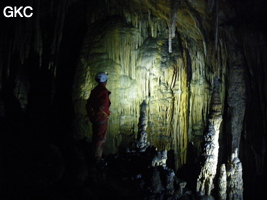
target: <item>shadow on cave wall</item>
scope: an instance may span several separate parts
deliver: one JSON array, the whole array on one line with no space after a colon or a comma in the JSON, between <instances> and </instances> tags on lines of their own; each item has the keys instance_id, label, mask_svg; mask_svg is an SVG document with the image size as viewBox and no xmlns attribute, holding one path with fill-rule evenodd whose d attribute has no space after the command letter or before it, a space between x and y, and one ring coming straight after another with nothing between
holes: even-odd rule
<instances>
[{"instance_id":1,"label":"shadow on cave wall","mask_svg":"<svg viewBox=\"0 0 267 200\"><path fill-rule=\"evenodd\" d=\"M33 49L29 52L29 56L22 65L18 59L20 57L18 53L12 55L10 64L6 58L3 64L3 78L1 94L1 98L4 108L4 116L1 120L3 130L2 135L6 132L32 137L40 141L45 140L55 142L64 141L64 137L73 135L70 131L72 129L71 124L73 116L73 106L71 94L76 65L83 39L87 29L85 14L85 8L81 5L85 2L82 1L72 5L69 9L62 35L60 50L57 55L52 55L50 44L53 42L55 18L43 17L43 23L41 28L43 32L43 47L42 60ZM16 77L20 72L22 68L24 76L29 82L29 88L27 92L27 96L23 101L14 95L16 88ZM54 71L44 66L48 66L52 62L57 66L56 77ZM16 24L15 19L11 19L11 25L8 26L11 32ZM26 102L26 108L22 109L22 101ZM3 52L3 56L8 56L8 52ZM11 34L5 39L14 37ZM8 63L11 67L7 69ZM25 91L17 91L22 93Z\"/></svg>"}]
</instances>

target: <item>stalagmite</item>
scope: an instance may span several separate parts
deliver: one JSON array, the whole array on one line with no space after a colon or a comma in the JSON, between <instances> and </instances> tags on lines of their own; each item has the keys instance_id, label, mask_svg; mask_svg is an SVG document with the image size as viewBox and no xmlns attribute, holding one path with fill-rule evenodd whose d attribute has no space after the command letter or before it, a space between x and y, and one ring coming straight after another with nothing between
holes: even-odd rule
<instances>
[{"instance_id":1,"label":"stalagmite","mask_svg":"<svg viewBox=\"0 0 267 200\"><path fill-rule=\"evenodd\" d=\"M266 183L266 159L267 83L266 28L262 20L266 18L263 5L266 0L261 0L254 4L250 1L212 0L96 0L80 0L42 1L26 0L23 5L16 5L19 1L12 1L13 6L30 6L34 8L32 18L1 19L0 44L0 117L4 117L3 123L4 127L3 137L19 136L21 131L27 139L57 143L74 142L92 138L92 124L85 124L86 112L84 105L95 83L94 76L97 71L108 71L110 75L107 88L112 92L108 132L105 153L108 162L109 155L120 153L134 143L135 153L127 154L150 164L149 169L157 168L161 174L155 173L155 181L159 180L167 189L162 190L155 185L153 192L172 195L180 183L173 183L174 175L172 171L165 178L167 151L170 156L167 165L177 169L187 168L190 174L195 163L199 160L200 154L204 151L204 162L199 177L185 176L189 186L197 183L197 189L202 199L212 194L222 200L243 198L242 164L244 168L244 183L249 193L259 195L262 189L258 186L261 182ZM220 137L220 159L218 160L218 137L222 114L225 120ZM229 162L229 167L221 163L229 152L236 150ZM215 75L220 81L220 90L216 87L211 101L212 90ZM149 145L159 149L153 160L153 149ZM212 190L214 179L218 185L216 192ZM13 154L13 147L7 144L8 149L12 150L5 158ZM46 104L50 93L52 105ZM73 83L73 95L69 94ZM180 182L182 195L184 186ZM144 155L148 155L150 159L144 159ZM239 149L241 158L237 157ZM222 106L218 100L220 95ZM24 68L23 74L19 68ZM8 178L10 183L15 181ZM118 193L125 193L119 189Z\"/></svg>"},{"instance_id":2,"label":"stalagmite","mask_svg":"<svg viewBox=\"0 0 267 200\"><path fill-rule=\"evenodd\" d=\"M150 191L155 194L160 194L164 188L163 187L162 182L160 177L160 173L158 169L159 168L154 168L153 175L151 179L151 186Z\"/></svg>"},{"instance_id":3,"label":"stalagmite","mask_svg":"<svg viewBox=\"0 0 267 200\"><path fill-rule=\"evenodd\" d=\"M167 151L165 150L161 152L159 151L158 151L156 156L153 158L152 162L152 166L154 167L158 166L162 166L162 167L166 168L167 155Z\"/></svg>"},{"instance_id":4,"label":"stalagmite","mask_svg":"<svg viewBox=\"0 0 267 200\"><path fill-rule=\"evenodd\" d=\"M222 106L220 99L218 88L218 79L216 79L215 82L215 90L214 90L211 102L211 113L209 119L208 130L204 137L205 141L204 150L204 154L203 154L205 161L204 160L204 165L202 166L200 174L197 180L197 192L198 192L200 196L210 196L211 192L211 191L214 187L213 180L216 174L218 158L219 143L218 142L220 125L222 121L222 116L221 112Z\"/></svg>"},{"instance_id":5,"label":"stalagmite","mask_svg":"<svg viewBox=\"0 0 267 200\"><path fill-rule=\"evenodd\" d=\"M141 7L148 6L140 12L134 11L127 7L123 7L123 13L113 10L119 15L115 17L103 18L96 10L92 11L96 19L102 19L101 23L95 22L89 26L74 79L73 92L73 97L75 117L75 138L80 139L85 137L91 138L91 128L83 124L85 115L84 103L94 85L93 75L99 70L108 71L110 78L107 86L112 93L111 98L111 117L109 121L109 129L105 151L109 153L116 153L120 147L131 148L127 145L132 143L136 138L142 142L138 143L139 147L145 144L147 140L160 151L173 150L175 155L175 168L177 169L187 162L187 146L190 141L194 142L198 150L200 150L200 139L207 124L207 118L211 95L210 89L212 80L215 75L206 71L205 56L202 44L190 39L186 39L184 35L171 35L178 38L172 42L172 55L169 51L167 21L170 22L170 14L174 20L176 13L178 18L181 14L175 7L170 12L170 3L149 4L147 0L144 5L134 2ZM139 106L144 99L147 103L147 134L140 135L137 126L139 122L140 113ZM180 29L186 27L176 27L183 22L172 20L173 34ZM180 1L172 1L171 5L175 4L178 8ZM154 7L166 10L163 14ZM104 13L108 16L111 13Z\"/></svg>"},{"instance_id":6,"label":"stalagmite","mask_svg":"<svg viewBox=\"0 0 267 200\"><path fill-rule=\"evenodd\" d=\"M219 200L226 200L227 196L227 177L225 164L222 164L220 169L220 173L218 183L218 196Z\"/></svg>"},{"instance_id":7,"label":"stalagmite","mask_svg":"<svg viewBox=\"0 0 267 200\"><path fill-rule=\"evenodd\" d=\"M147 148L150 144L147 140L147 134L146 130L147 124L146 109L147 105L145 99L140 106L140 115L138 127L138 140L136 142L136 147L139 152L145 152Z\"/></svg>"},{"instance_id":8,"label":"stalagmite","mask_svg":"<svg viewBox=\"0 0 267 200\"><path fill-rule=\"evenodd\" d=\"M172 195L174 194L175 190L174 183L176 178L174 170L170 169L165 170L167 171L166 180L166 190L167 194Z\"/></svg>"},{"instance_id":9,"label":"stalagmite","mask_svg":"<svg viewBox=\"0 0 267 200\"><path fill-rule=\"evenodd\" d=\"M242 164L238 157L238 151L236 148L235 151L231 156L231 159L228 164L227 174L228 178L227 185L227 192L228 200L243 200L243 187L242 168Z\"/></svg>"},{"instance_id":10,"label":"stalagmite","mask_svg":"<svg viewBox=\"0 0 267 200\"><path fill-rule=\"evenodd\" d=\"M179 188L176 192L176 196L179 198L183 196L184 194L184 190L187 184L188 183L184 181L180 181L182 182L179 182Z\"/></svg>"}]
</instances>

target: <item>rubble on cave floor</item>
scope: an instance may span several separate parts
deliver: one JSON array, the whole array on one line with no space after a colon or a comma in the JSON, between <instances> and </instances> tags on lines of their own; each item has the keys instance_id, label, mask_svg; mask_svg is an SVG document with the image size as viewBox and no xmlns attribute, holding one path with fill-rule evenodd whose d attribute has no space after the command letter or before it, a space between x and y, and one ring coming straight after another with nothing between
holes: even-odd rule
<instances>
[{"instance_id":1,"label":"rubble on cave floor","mask_svg":"<svg viewBox=\"0 0 267 200\"><path fill-rule=\"evenodd\" d=\"M166 164L166 152L159 153L152 147L148 147L145 152L126 152L108 155L100 162L96 162L90 158L88 150L90 146L86 144L83 146L72 143L73 144L61 145L41 144L35 141L23 141L18 139L14 141L7 141L11 144L5 145L5 154L2 160L4 164L4 170L1 170L1 174L5 173L0 183L4 185L5 190L1 192L1 198L6 199L38 199L42 200L51 199L63 200L112 199L143 199L152 200L160 199L164 200L187 199L194 199L193 194L186 187L186 182L178 178L174 170Z\"/></svg>"},{"instance_id":2,"label":"rubble on cave floor","mask_svg":"<svg viewBox=\"0 0 267 200\"><path fill-rule=\"evenodd\" d=\"M117 199L163 199L179 199L187 197L186 199L193 199L192 193L186 187L186 182L180 179L175 175L175 171L165 165L152 165L153 160L161 160L156 156L159 155L149 152L150 149L143 153L129 153L110 155L107 156L99 166L98 163L90 165L91 170L89 170L88 185L93 188L95 183L101 188L105 188L108 192L101 195L107 195L106 198L111 194L115 195ZM97 195L102 196L98 193Z\"/></svg>"}]
</instances>

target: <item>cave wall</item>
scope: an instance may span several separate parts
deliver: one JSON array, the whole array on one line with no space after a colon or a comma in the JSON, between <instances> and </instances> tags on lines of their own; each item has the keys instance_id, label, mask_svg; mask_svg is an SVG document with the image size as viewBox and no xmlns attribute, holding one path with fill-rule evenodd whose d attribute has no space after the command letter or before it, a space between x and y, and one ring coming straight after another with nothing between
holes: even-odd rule
<instances>
[{"instance_id":1,"label":"cave wall","mask_svg":"<svg viewBox=\"0 0 267 200\"><path fill-rule=\"evenodd\" d=\"M201 153L201 143L203 139L203 133L207 124L207 117L209 113L210 99L214 87L213 82L215 77L219 77L221 98L225 101L225 90L227 67L227 51L221 33L224 29L217 30L212 20L213 15L208 10L208 4L204 4L200 13L189 2L179 3L175 36L171 38L172 50L169 54L169 29L171 12L170 3L161 1L154 3L148 1L138 2L132 5L125 2L119 6L115 0L106 4L101 3L101 7L93 6L89 4L89 8L95 8L90 13L88 33L86 37L75 77L73 98L76 116L75 120L77 138L91 137L91 127L82 123L86 114L84 107L86 99L90 96L90 90L95 86L94 75L97 71L107 71L109 75L108 89L112 92L111 99L111 117L109 121L109 133L106 152L116 153L120 147L127 147L137 136L137 127L139 115L139 106L144 99L148 105L148 138L151 143L160 150L174 150L176 157L176 166L179 167L186 163L188 142L194 143L197 153ZM215 41L206 40L210 34L215 39L215 31L219 31L215 51ZM211 20L212 26L202 21L202 17L207 17ZM216 57L216 53L221 54ZM137 11L138 7L142 9ZM217 57L220 57L218 62Z\"/></svg>"},{"instance_id":2,"label":"cave wall","mask_svg":"<svg viewBox=\"0 0 267 200\"><path fill-rule=\"evenodd\" d=\"M91 125L85 125L85 102L94 86L94 74L101 70L109 72L108 89L112 91L111 98L112 104L107 145L104 153L114 153L125 148L136 139L138 129L139 107L144 99L147 103L148 125L147 129L149 142L160 150L174 150L177 169L192 160L196 161L202 152L202 143L208 123L212 93L214 89L214 79L218 77L223 119L220 129L219 147L219 164L226 161L237 146L239 149L240 159L243 164L245 187L250 188L255 194L264 188L266 175L266 127L266 51L266 6L264 1L212 1L170 1L166 0L124 1L116 0L104 1L86 1L80 0L58 1L40 1L26 0L23 4L33 6L36 14L33 18L2 19L0 59L0 112L2 133L9 134L17 132L37 138L60 141L67 136L78 139L91 138ZM193 155L187 149L192 144L195 150ZM10 1L5 5L18 5L18 1ZM196 158L188 158L188 154Z\"/></svg>"},{"instance_id":3,"label":"cave wall","mask_svg":"<svg viewBox=\"0 0 267 200\"><path fill-rule=\"evenodd\" d=\"M247 12L252 4L254 8L249 11L250 16L255 16L256 9L261 3L254 4L248 1L243 4L237 1L233 2L210 1L206 2L186 1L179 1L177 10L175 35L170 38L170 31L173 23L172 14L174 9L171 1L140 1L133 2L111 1L106 4L98 3L102 6L89 4L88 20L89 26L75 78L73 98L75 105L76 138L91 137L91 128L81 123L85 115L84 104L95 84L93 80L95 72L103 70L110 73L110 79L107 87L113 92L111 96L112 104L108 138L106 152L116 152L122 147L126 148L137 136L137 127L139 112L139 106L144 99L148 104L148 125L147 129L149 142L160 150L174 150L177 169L188 162L188 143L193 144L197 157L201 155L203 138L207 125L207 120L210 110L210 104L211 94L214 88L214 78L219 77L219 91L222 104L223 121L221 126L220 137L219 163L225 161L236 148L246 149L241 154L241 161L245 158L244 173L258 168L259 174L264 175L262 168L265 162L265 144L264 129L265 119L263 115L265 106L264 87L266 90L264 78L266 73L264 69L266 62L264 57L266 29L262 24L262 20L256 22L240 13ZM257 132L263 140L254 138L252 132ZM253 139L247 139L247 127L251 128L250 135ZM257 154L255 148L255 143L260 143ZM247 156L255 157L255 161L251 162ZM260 68L259 75L255 75L256 68ZM172 44L172 53L168 52ZM245 181L252 179L244 177ZM253 108L257 105L261 107ZM249 121L254 121L253 125Z\"/></svg>"}]
</instances>

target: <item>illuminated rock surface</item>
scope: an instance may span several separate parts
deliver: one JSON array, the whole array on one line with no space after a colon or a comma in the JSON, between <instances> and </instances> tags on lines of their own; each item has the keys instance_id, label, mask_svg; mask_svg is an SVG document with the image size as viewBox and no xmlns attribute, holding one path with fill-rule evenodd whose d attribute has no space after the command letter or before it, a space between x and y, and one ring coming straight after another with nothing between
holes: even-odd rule
<instances>
[{"instance_id":1,"label":"illuminated rock surface","mask_svg":"<svg viewBox=\"0 0 267 200\"><path fill-rule=\"evenodd\" d=\"M209 119L208 129L206 134L204 134L204 153L203 151L204 163L202 167L201 165L201 171L199 176L197 180L197 187L196 191L198 192L200 196L204 196L205 195L210 196L211 192L214 187L213 181L217 172L218 155L219 147L219 133L220 127L222 120L222 116L221 112L222 110L222 106L218 91L219 84L217 78L215 81L215 88L212 96L211 105L211 109Z\"/></svg>"},{"instance_id":2,"label":"illuminated rock surface","mask_svg":"<svg viewBox=\"0 0 267 200\"><path fill-rule=\"evenodd\" d=\"M229 200L243 199L243 187L242 168L242 164L239 159L238 157L238 153L237 148L234 153L232 153L231 157L228 164L227 177L228 175L227 188L227 195Z\"/></svg>"},{"instance_id":3,"label":"illuminated rock surface","mask_svg":"<svg viewBox=\"0 0 267 200\"><path fill-rule=\"evenodd\" d=\"M225 164L222 164L220 169L220 173L218 183L219 192L217 193L219 193L218 196L219 200L226 200L227 198L227 176L226 171Z\"/></svg>"},{"instance_id":4,"label":"illuminated rock surface","mask_svg":"<svg viewBox=\"0 0 267 200\"><path fill-rule=\"evenodd\" d=\"M85 43L75 78L73 99L75 103L76 123L78 127L77 138L90 137L92 128L83 126L80 122L85 118L84 103L95 84L93 79L96 72L100 70L108 71L110 79L107 86L112 93L111 98L111 116L109 126L109 133L106 152L117 152L120 145L131 142L136 138L139 113L139 106L144 99L147 103L148 117L147 133L149 142L160 150L167 150L174 149L176 157L176 167L186 163L186 156L187 144L189 140L194 140L194 134L201 135L206 123L206 116L208 108L213 77L217 74L207 74L204 69L205 55L202 38L197 41L188 41L178 35L173 39L172 54L168 54L168 34L166 28L169 10L167 5L161 4L166 13L162 20L158 15L158 11L154 14L142 7L148 14L138 14L134 11L128 10L126 6L122 17L113 17L101 20L89 26L88 37L85 37ZM196 35L200 35L198 28L194 27ZM152 5L148 4L148 9L155 9ZM130 13L132 18L127 18Z\"/></svg>"}]
</instances>

